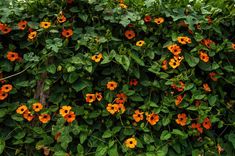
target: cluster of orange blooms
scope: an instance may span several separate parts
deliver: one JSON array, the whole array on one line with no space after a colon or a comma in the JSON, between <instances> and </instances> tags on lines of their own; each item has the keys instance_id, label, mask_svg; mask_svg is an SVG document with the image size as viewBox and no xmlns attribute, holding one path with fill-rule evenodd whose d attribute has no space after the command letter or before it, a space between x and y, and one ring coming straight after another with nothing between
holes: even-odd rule
<instances>
[{"instance_id":1,"label":"cluster of orange blooms","mask_svg":"<svg viewBox=\"0 0 235 156\"><path fill-rule=\"evenodd\" d=\"M43 105L40 103L34 103L32 106L32 108L34 112L34 114L31 113L27 106L23 104L24 105L19 106L16 111L17 113L22 115L24 119L25 119L30 122L31 121L38 116L39 121L43 123L47 123L51 120L51 116L50 115L46 113L38 114L43 108Z\"/></svg>"},{"instance_id":2,"label":"cluster of orange blooms","mask_svg":"<svg viewBox=\"0 0 235 156\"><path fill-rule=\"evenodd\" d=\"M182 126L184 126L186 125L188 120L187 119L187 115L184 113L182 113L177 115L176 123ZM179 81L179 85L173 84L171 86L175 91L180 92L184 91L185 85L182 81ZM179 106L186 94L178 94L175 100L175 105L178 106ZM196 129L201 133L203 132L203 128L202 128L200 123L193 123L189 128ZM211 125L210 119L209 118L205 118L202 124L205 129L210 129ZM203 88L206 92L210 92L211 90L208 84L206 83L203 84ZM215 79L215 77L213 77L217 74L213 72L209 74L209 75L213 76L210 78ZM200 101L198 100L196 101L195 102L196 106L198 106L200 105Z\"/></svg>"},{"instance_id":3,"label":"cluster of orange blooms","mask_svg":"<svg viewBox=\"0 0 235 156\"><path fill-rule=\"evenodd\" d=\"M11 28L5 24L1 23L0 24L0 30L4 35L10 33L12 30L12 28ZM29 41L33 41L37 36L37 31L32 29L33 28L29 28L28 31L29 32L28 35L28 39ZM18 30L24 31L27 28L28 22L24 20L22 20L18 22L17 26ZM70 29L65 29L63 28L61 33L63 37L68 38L72 36L73 34L73 30L69 28ZM55 22L60 24L66 22L67 19L66 18L62 12L60 12L57 17L57 22ZM52 25L50 21L44 21L40 22L39 26L44 29L49 29L51 26Z\"/></svg>"},{"instance_id":4,"label":"cluster of orange blooms","mask_svg":"<svg viewBox=\"0 0 235 156\"><path fill-rule=\"evenodd\" d=\"M73 108L70 106L62 106L60 110L59 111L61 116L64 117L65 120L69 123L73 122L75 120L76 116L74 112L70 110Z\"/></svg>"},{"instance_id":5,"label":"cluster of orange blooms","mask_svg":"<svg viewBox=\"0 0 235 156\"><path fill-rule=\"evenodd\" d=\"M0 101L1 101L7 98L9 93L13 88L11 84L6 84L2 85L2 87L0 89Z\"/></svg>"},{"instance_id":6,"label":"cluster of orange blooms","mask_svg":"<svg viewBox=\"0 0 235 156\"><path fill-rule=\"evenodd\" d=\"M43 109L43 105L40 103L34 103L33 105L32 103L32 108L34 112L35 113L31 113L27 106L23 104L17 108L16 113L20 114L24 117L23 118L30 122L31 121L37 117L41 123L47 123L51 120L51 116L49 114L45 113L37 114ZM60 115L69 123L73 122L75 120L76 116L74 112L70 110L73 108L70 106L62 106L60 110L59 111Z\"/></svg>"}]
</instances>

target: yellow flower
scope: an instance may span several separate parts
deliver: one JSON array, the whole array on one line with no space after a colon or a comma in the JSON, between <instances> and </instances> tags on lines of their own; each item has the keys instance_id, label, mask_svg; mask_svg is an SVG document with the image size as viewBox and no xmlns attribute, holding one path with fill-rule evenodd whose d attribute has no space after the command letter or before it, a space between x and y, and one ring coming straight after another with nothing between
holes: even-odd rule
<instances>
[{"instance_id":1,"label":"yellow flower","mask_svg":"<svg viewBox=\"0 0 235 156\"><path fill-rule=\"evenodd\" d=\"M31 40L35 39L37 36L37 32L35 31L31 32L28 34L28 39Z\"/></svg>"},{"instance_id":2,"label":"yellow flower","mask_svg":"<svg viewBox=\"0 0 235 156\"><path fill-rule=\"evenodd\" d=\"M51 25L51 23L49 22L40 22L40 27L41 27L45 29L49 28Z\"/></svg>"},{"instance_id":3,"label":"yellow flower","mask_svg":"<svg viewBox=\"0 0 235 156\"><path fill-rule=\"evenodd\" d=\"M94 55L90 58L97 63L100 62L103 56L100 52L99 54Z\"/></svg>"},{"instance_id":4,"label":"yellow flower","mask_svg":"<svg viewBox=\"0 0 235 156\"><path fill-rule=\"evenodd\" d=\"M155 18L154 21L155 23L159 25L160 24L164 22L164 18L160 17L159 18Z\"/></svg>"},{"instance_id":5,"label":"yellow flower","mask_svg":"<svg viewBox=\"0 0 235 156\"><path fill-rule=\"evenodd\" d=\"M21 105L21 106L17 108L16 112L19 114L22 114L29 109L27 107L26 105Z\"/></svg>"},{"instance_id":6,"label":"yellow flower","mask_svg":"<svg viewBox=\"0 0 235 156\"><path fill-rule=\"evenodd\" d=\"M136 46L142 47L145 43L145 41L144 40L140 40L136 42Z\"/></svg>"},{"instance_id":7,"label":"yellow flower","mask_svg":"<svg viewBox=\"0 0 235 156\"><path fill-rule=\"evenodd\" d=\"M169 65L173 68L175 69L176 68L180 65L180 62L179 61L174 59L173 57L172 59L170 59Z\"/></svg>"},{"instance_id":8,"label":"yellow flower","mask_svg":"<svg viewBox=\"0 0 235 156\"><path fill-rule=\"evenodd\" d=\"M127 9L127 5L126 5L122 3L120 3L119 6L123 9Z\"/></svg>"},{"instance_id":9,"label":"yellow flower","mask_svg":"<svg viewBox=\"0 0 235 156\"><path fill-rule=\"evenodd\" d=\"M131 148L135 148L137 144L137 140L133 137L126 139L125 142L126 147Z\"/></svg>"}]
</instances>

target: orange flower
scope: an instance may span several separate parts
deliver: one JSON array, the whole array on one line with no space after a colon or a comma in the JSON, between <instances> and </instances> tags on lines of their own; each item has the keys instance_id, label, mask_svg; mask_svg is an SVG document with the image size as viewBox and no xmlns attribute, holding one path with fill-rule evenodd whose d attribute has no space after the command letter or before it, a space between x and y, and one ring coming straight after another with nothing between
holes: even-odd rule
<instances>
[{"instance_id":1,"label":"orange flower","mask_svg":"<svg viewBox=\"0 0 235 156\"><path fill-rule=\"evenodd\" d=\"M132 86L137 86L138 82L138 80L136 79L131 79L129 83L131 87Z\"/></svg>"},{"instance_id":2,"label":"orange flower","mask_svg":"<svg viewBox=\"0 0 235 156\"><path fill-rule=\"evenodd\" d=\"M12 28L11 28L4 24L1 24L1 31L3 34L7 34L11 32Z\"/></svg>"},{"instance_id":3,"label":"orange flower","mask_svg":"<svg viewBox=\"0 0 235 156\"><path fill-rule=\"evenodd\" d=\"M29 109L27 107L26 105L21 105L21 106L17 108L16 113L21 114L22 114Z\"/></svg>"},{"instance_id":4,"label":"orange flower","mask_svg":"<svg viewBox=\"0 0 235 156\"><path fill-rule=\"evenodd\" d=\"M224 151L224 149L219 145L221 144L217 144L217 150L220 156L220 153Z\"/></svg>"},{"instance_id":5,"label":"orange flower","mask_svg":"<svg viewBox=\"0 0 235 156\"><path fill-rule=\"evenodd\" d=\"M210 49L211 48L210 45L215 42L211 41L213 40L207 39L203 39L201 42L202 44L206 46L206 47Z\"/></svg>"},{"instance_id":6,"label":"orange flower","mask_svg":"<svg viewBox=\"0 0 235 156\"><path fill-rule=\"evenodd\" d=\"M159 25L160 24L164 22L164 18L160 17L159 18L155 18L154 21L155 23Z\"/></svg>"},{"instance_id":7,"label":"orange flower","mask_svg":"<svg viewBox=\"0 0 235 156\"><path fill-rule=\"evenodd\" d=\"M11 52L11 51L7 53L7 59L13 62L14 61L16 61L19 57L18 53L14 52Z\"/></svg>"},{"instance_id":8,"label":"orange flower","mask_svg":"<svg viewBox=\"0 0 235 156\"><path fill-rule=\"evenodd\" d=\"M40 22L40 27L45 28L43 29L48 29L51 25L51 23L49 22Z\"/></svg>"},{"instance_id":9,"label":"orange flower","mask_svg":"<svg viewBox=\"0 0 235 156\"><path fill-rule=\"evenodd\" d=\"M207 18L208 22L208 24L212 24L212 20L210 16L205 17Z\"/></svg>"},{"instance_id":10,"label":"orange flower","mask_svg":"<svg viewBox=\"0 0 235 156\"><path fill-rule=\"evenodd\" d=\"M145 112L141 112L140 110L135 110L135 113L133 115L133 120L134 118L135 122L139 122L143 120L144 119L143 114Z\"/></svg>"},{"instance_id":11,"label":"orange flower","mask_svg":"<svg viewBox=\"0 0 235 156\"><path fill-rule=\"evenodd\" d=\"M195 102L194 102L196 107L199 107L201 103L201 101L199 100L195 100Z\"/></svg>"},{"instance_id":12,"label":"orange flower","mask_svg":"<svg viewBox=\"0 0 235 156\"><path fill-rule=\"evenodd\" d=\"M13 88L11 84L6 84L1 87L1 91L2 91L6 93L10 92L12 89Z\"/></svg>"},{"instance_id":13,"label":"orange flower","mask_svg":"<svg viewBox=\"0 0 235 156\"><path fill-rule=\"evenodd\" d=\"M152 20L151 16L148 15L144 17L144 21L147 23L151 22L151 18Z\"/></svg>"},{"instance_id":14,"label":"orange flower","mask_svg":"<svg viewBox=\"0 0 235 156\"><path fill-rule=\"evenodd\" d=\"M23 118L29 121L30 122L34 117L27 109L23 114Z\"/></svg>"},{"instance_id":15,"label":"orange flower","mask_svg":"<svg viewBox=\"0 0 235 156\"><path fill-rule=\"evenodd\" d=\"M172 84L171 87L179 92L183 91L185 86L185 84L181 81L179 81L179 85L181 86L175 85L177 84Z\"/></svg>"},{"instance_id":16,"label":"orange flower","mask_svg":"<svg viewBox=\"0 0 235 156\"><path fill-rule=\"evenodd\" d=\"M63 28L62 35L63 36L67 38L71 37L73 34L73 30L71 29L66 29L68 30L64 29Z\"/></svg>"},{"instance_id":17,"label":"orange flower","mask_svg":"<svg viewBox=\"0 0 235 156\"><path fill-rule=\"evenodd\" d=\"M218 75L214 72L210 72L212 73L209 73L209 77L214 81L217 81L219 79L214 76Z\"/></svg>"},{"instance_id":18,"label":"orange flower","mask_svg":"<svg viewBox=\"0 0 235 156\"><path fill-rule=\"evenodd\" d=\"M109 103L106 108L107 111L113 115L114 114L118 111L118 105L117 104L113 104Z\"/></svg>"},{"instance_id":19,"label":"orange flower","mask_svg":"<svg viewBox=\"0 0 235 156\"><path fill-rule=\"evenodd\" d=\"M179 43L184 44L191 43L191 39L188 37L178 37L177 39Z\"/></svg>"},{"instance_id":20,"label":"orange flower","mask_svg":"<svg viewBox=\"0 0 235 156\"><path fill-rule=\"evenodd\" d=\"M172 44L174 45L171 45L167 47L170 52L174 55L179 55L181 53L182 49L180 48L181 47L176 44Z\"/></svg>"},{"instance_id":21,"label":"orange flower","mask_svg":"<svg viewBox=\"0 0 235 156\"><path fill-rule=\"evenodd\" d=\"M211 123L209 118L205 118L203 122L203 127L208 130L209 129L211 128Z\"/></svg>"},{"instance_id":22,"label":"orange flower","mask_svg":"<svg viewBox=\"0 0 235 156\"><path fill-rule=\"evenodd\" d=\"M117 112L120 112L121 110L121 113L124 113L126 109L124 105L122 103L118 103L120 104L117 104L118 110Z\"/></svg>"},{"instance_id":23,"label":"orange flower","mask_svg":"<svg viewBox=\"0 0 235 156\"><path fill-rule=\"evenodd\" d=\"M203 87L206 92L211 92L211 89L207 83L205 83L204 82Z\"/></svg>"},{"instance_id":24,"label":"orange flower","mask_svg":"<svg viewBox=\"0 0 235 156\"><path fill-rule=\"evenodd\" d=\"M140 40L136 42L136 46L141 47L145 44L145 41L144 40Z\"/></svg>"},{"instance_id":25,"label":"orange flower","mask_svg":"<svg viewBox=\"0 0 235 156\"><path fill-rule=\"evenodd\" d=\"M100 62L103 57L102 53L100 53L98 54L94 55L90 58L97 63Z\"/></svg>"},{"instance_id":26,"label":"orange flower","mask_svg":"<svg viewBox=\"0 0 235 156\"><path fill-rule=\"evenodd\" d=\"M46 123L50 121L51 119L50 115L48 114L41 114L40 116L39 114L39 119L42 123Z\"/></svg>"},{"instance_id":27,"label":"orange flower","mask_svg":"<svg viewBox=\"0 0 235 156\"><path fill-rule=\"evenodd\" d=\"M28 34L28 39L31 40L35 39L37 36L37 31L33 31Z\"/></svg>"},{"instance_id":28,"label":"orange flower","mask_svg":"<svg viewBox=\"0 0 235 156\"><path fill-rule=\"evenodd\" d=\"M184 58L184 56L175 55L174 58L176 60L179 62L181 62Z\"/></svg>"},{"instance_id":29,"label":"orange flower","mask_svg":"<svg viewBox=\"0 0 235 156\"><path fill-rule=\"evenodd\" d=\"M60 23L64 23L66 21L66 17L62 14L57 17L57 21Z\"/></svg>"},{"instance_id":30,"label":"orange flower","mask_svg":"<svg viewBox=\"0 0 235 156\"><path fill-rule=\"evenodd\" d=\"M182 126L185 126L187 121L187 117L185 113L181 113L183 114L179 114L177 115L178 119L176 119L176 123Z\"/></svg>"},{"instance_id":31,"label":"orange flower","mask_svg":"<svg viewBox=\"0 0 235 156\"><path fill-rule=\"evenodd\" d=\"M119 104L120 103L125 103L127 101L127 97L124 93L120 93L116 95L117 97L115 100L115 102Z\"/></svg>"},{"instance_id":32,"label":"orange flower","mask_svg":"<svg viewBox=\"0 0 235 156\"><path fill-rule=\"evenodd\" d=\"M102 98L102 93L98 93L98 92L94 95L96 95L96 99L99 101L101 101L103 97Z\"/></svg>"},{"instance_id":33,"label":"orange flower","mask_svg":"<svg viewBox=\"0 0 235 156\"><path fill-rule=\"evenodd\" d=\"M201 133L203 132L203 128L202 128L200 123L192 123L191 128L196 129L197 129L198 132Z\"/></svg>"},{"instance_id":34,"label":"orange flower","mask_svg":"<svg viewBox=\"0 0 235 156\"><path fill-rule=\"evenodd\" d=\"M69 113L72 108L71 106L62 106L61 110L60 108L60 113L63 117L67 115L68 113L69 115Z\"/></svg>"},{"instance_id":35,"label":"orange flower","mask_svg":"<svg viewBox=\"0 0 235 156\"><path fill-rule=\"evenodd\" d=\"M151 125L155 125L159 120L159 118L158 114L152 113L150 114L146 113L147 116L146 119Z\"/></svg>"},{"instance_id":36,"label":"orange flower","mask_svg":"<svg viewBox=\"0 0 235 156\"><path fill-rule=\"evenodd\" d=\"M125 142L125 146L129 148L135 148L137 144L137 140L133 137L126 139Z\"/></svg>"},{"instance_id":37,"label":"orange flower","mask_svg":"<svg viewBox=\"0 0 235 156\"><path fill-rule=\"evenodd\" d=\"M21 30L24 30L26 27L28 22L26 21L22 21L24 20L20 21L18 24L18 28Z\"/></svg>"},{"instance_id":38,"label":"orange flower","mask_svg":"<svg viewBox=\"0 0 235 156\"><path fill-rule=\"evenodd\" d=\"M32 107L35 112L39 112L43 107L44 106L40 103L34 103Z\"/></svg>"},{"instance_id":39,"label":"orange flower","mask_svg":"<svg viewBox=\"0 0 235 156\"><path fill-rule=\"evenodd\" d=\"M176 67L180 66L180 62L179 61L174 59L175 58L171 58L169 64L173 69L178 68Z\"/></svg>"},{"instance_id":40,"label":"orange flower","mask_svg":"<svg viewBox=\"0 0 235 156\"><path fill-rule=\"evenodd\" d=\"M3 100L7 98L8 94L9 93L6 93L0 90L0 100Z\"/></svg>"},{"instance_id":41,"label":"orange flower","mask_svg":"<svg viewBox=\"0 0 235 156\"><path fill-rule=\"evenodd\" d=\"M232 49L234 49L235 51L235 43L232 43L231 45Z\"/></svg>"},{"instance_id":42,"label":"orange flower","mask_svg":"<svg viewBox=\"0 0 235 156\"><path fill-rule=\"evenodd\" d=\"M209 60L209 56L207 55L208 54L202 51L199 52L200 58L201 60L205 62L208 62Z\"/></svg>"},{"instance_id":43,"label":"orange flower","mask_svg":"<svg viewBox=\"0 0 235 156\"><path fill-rule=\"evenodd\" d=\"M86 102L91 103L95 101L96 99L96 95L94 94L86 94Z\"/></svg>"},{"instance_id":44,"label":"orange flower","mask_svg":"<svg viewBox=\"0 0 235 156\"><path fill-rule=\"evenodd\" d=\"M165 59L162 63L162 68L163 70L167 70L168 68L168 61L166 60Z\"/></svg>"},{"instance_id":45,"label":"orange flower","mask_svg":"<svg viewBox=\"0 0 235 156\"><path fill-rule=\"evenodd\" d=\"M126 30L125 33L125 37L130 40L131 39L135 37L136 36L134 31L132 30Z\"/></svg>"},{"instance_id":46,"label":"orange flower","mask_svg":"<svg viewBox=\"0 0 235 156\"><path fill-rule=\"evenodd\" d=\"M74 121L76 117L75 113L72 111L71 111L66 115L64 117L68 123L70 123Z\"/></svg>"},{"instance_id":47,"label":"orange flower","mask_svg":"<svg viewBox=\"0 0 235 156\"><path fill-rule=\"evenodd\" d=\"M178 106L183 100L184 96L182 95L178 95L175 101L175 105Z\"/></svg>"},{"instance_id":48,"label":"orange flower","mask_svg":"<svg viewBox=\"0 0 235 156\"><path fill-rule=\"evenodd\" d=\"M106 87L110 90L115 90L116 89L118 84L114 81L109 81L106 86L108 86Z\"/></svg>"}]
</instances>

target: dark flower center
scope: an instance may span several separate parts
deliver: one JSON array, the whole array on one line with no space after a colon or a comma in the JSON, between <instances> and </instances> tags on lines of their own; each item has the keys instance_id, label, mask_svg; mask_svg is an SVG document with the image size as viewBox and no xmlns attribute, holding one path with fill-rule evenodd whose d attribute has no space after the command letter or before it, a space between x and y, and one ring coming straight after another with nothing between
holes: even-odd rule
<instances>
[{"instance_id":1,"label":"dark flower center","mask_svg":"<svg viewBox=\"0 0 235 156\"><path fill-rule=\"evenodd\" d=\"M23 107L21 110L22 111L24 111Z\"/></svg>"},{"instance_id":2,"label":"dark flower center","mask_svg":"<svg viewBox=\"0 0 235 156\"><path fill-rule=\"evenodd\" d=\"M38 104L36 107L37 108L39 108Z\"/></svg>"},{"instance_id":3,"label":"dark flower center","mask_svg":"<svg viewBox=\"0 0 235 156\"><path fill-rule=\"evenodd\" d=\"M112 105L111 109L113 110L114 108Z\"/></svg>"},{"instance_id":4,"label":"dark flower center","mask_svg":"<svg viewBox=\"0 0 235 156\"><path fill-rule=\"evenodd\" d=\"M66 113L68 113L68 110L63 111Z\"/></svg>"},{"instance_id":5,"label":"dark flower center","mask_svg":"<svg viewBox=\"0 0 235 156\"><path fill-rule=\"evenodd\" d=\"M14 53L13 55L12 53L11 57L15 57Z\"/></svg>"},{"instance_id":6,"label":"dark flower center","mask_svg":"<svg viewBox=\"0 0 235 156\"><path fill-rule=\"evenodd\" d=\"M155 117L151 116L150 120L154 120L154 118Z\"/></svg>"},{"instance_id":7,"label":"dark flower center","mask_svg":"<svg viewBox=\"0 0 235 156\"><path fill-rule=\"evenodd\" d=\"M142 115L138 114L138 118L139 117Z\"/></svg>"},{"instance_id":8,"label":"dark flower center","mask_svg":"<svg viewBox=\"0 0 235 156\"><path fill-rule=\"evenodd\" d=\"M70 115L68 115L68 118L72 118L72 116Z\"/></svg>"},{"instance_id":9,"label":"dark flower center","mask_svg":"<svg viewBox=\"0 0 235 156\"><path fill-rule=\"evenodd\" d=\"M45 115L42 117L46 119L47 117L47 115Z\"/></svg>"},{"instance_id":10,"label":"dark flower center","mask_svg":"<svg viewBox=\"0 0 235 156\"><path fill-rule=\"evenodd\" d=\"M69 33L68 31L66 34L67 36L71 34Z\"/></svg>"},{"instance_id":11,"label":"dark flower center","mask_svg":"<svg viewBox=\"0 0 235 156\"><path fill-rule=\"evenodd\" d=\"M130 144L133 144L132 140L131 142L130 140Z\"/></svg>"}]
</instances>

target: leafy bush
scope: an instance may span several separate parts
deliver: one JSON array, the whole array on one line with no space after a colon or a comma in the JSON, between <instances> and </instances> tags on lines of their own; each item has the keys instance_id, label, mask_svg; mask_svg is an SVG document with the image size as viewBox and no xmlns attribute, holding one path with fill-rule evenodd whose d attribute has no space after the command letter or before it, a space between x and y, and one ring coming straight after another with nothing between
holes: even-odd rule
<instances>
[{"instance_id":1,"label":"leafy bush","mask_svg":"<svg viewBox=\"0 0 235 156\"><path fill-rule=\"evenodd\" d=\"M0 142L0 155L51 155L57 156L82 155L108 156L125 155L151 156L206 155L226 155L231 156L235 154L235 118L234 114L235 94L235 53L234 22L235 17L234 2L217 0L209 1L170 0L166 2L153 0L121 0L117 1L99 0L69 0L59 2L55 0L40 0L36 1L1 3L0 46L0 79L1 83L0 98L0 121L1 125Z\"/></svg>"}]
</instances>

